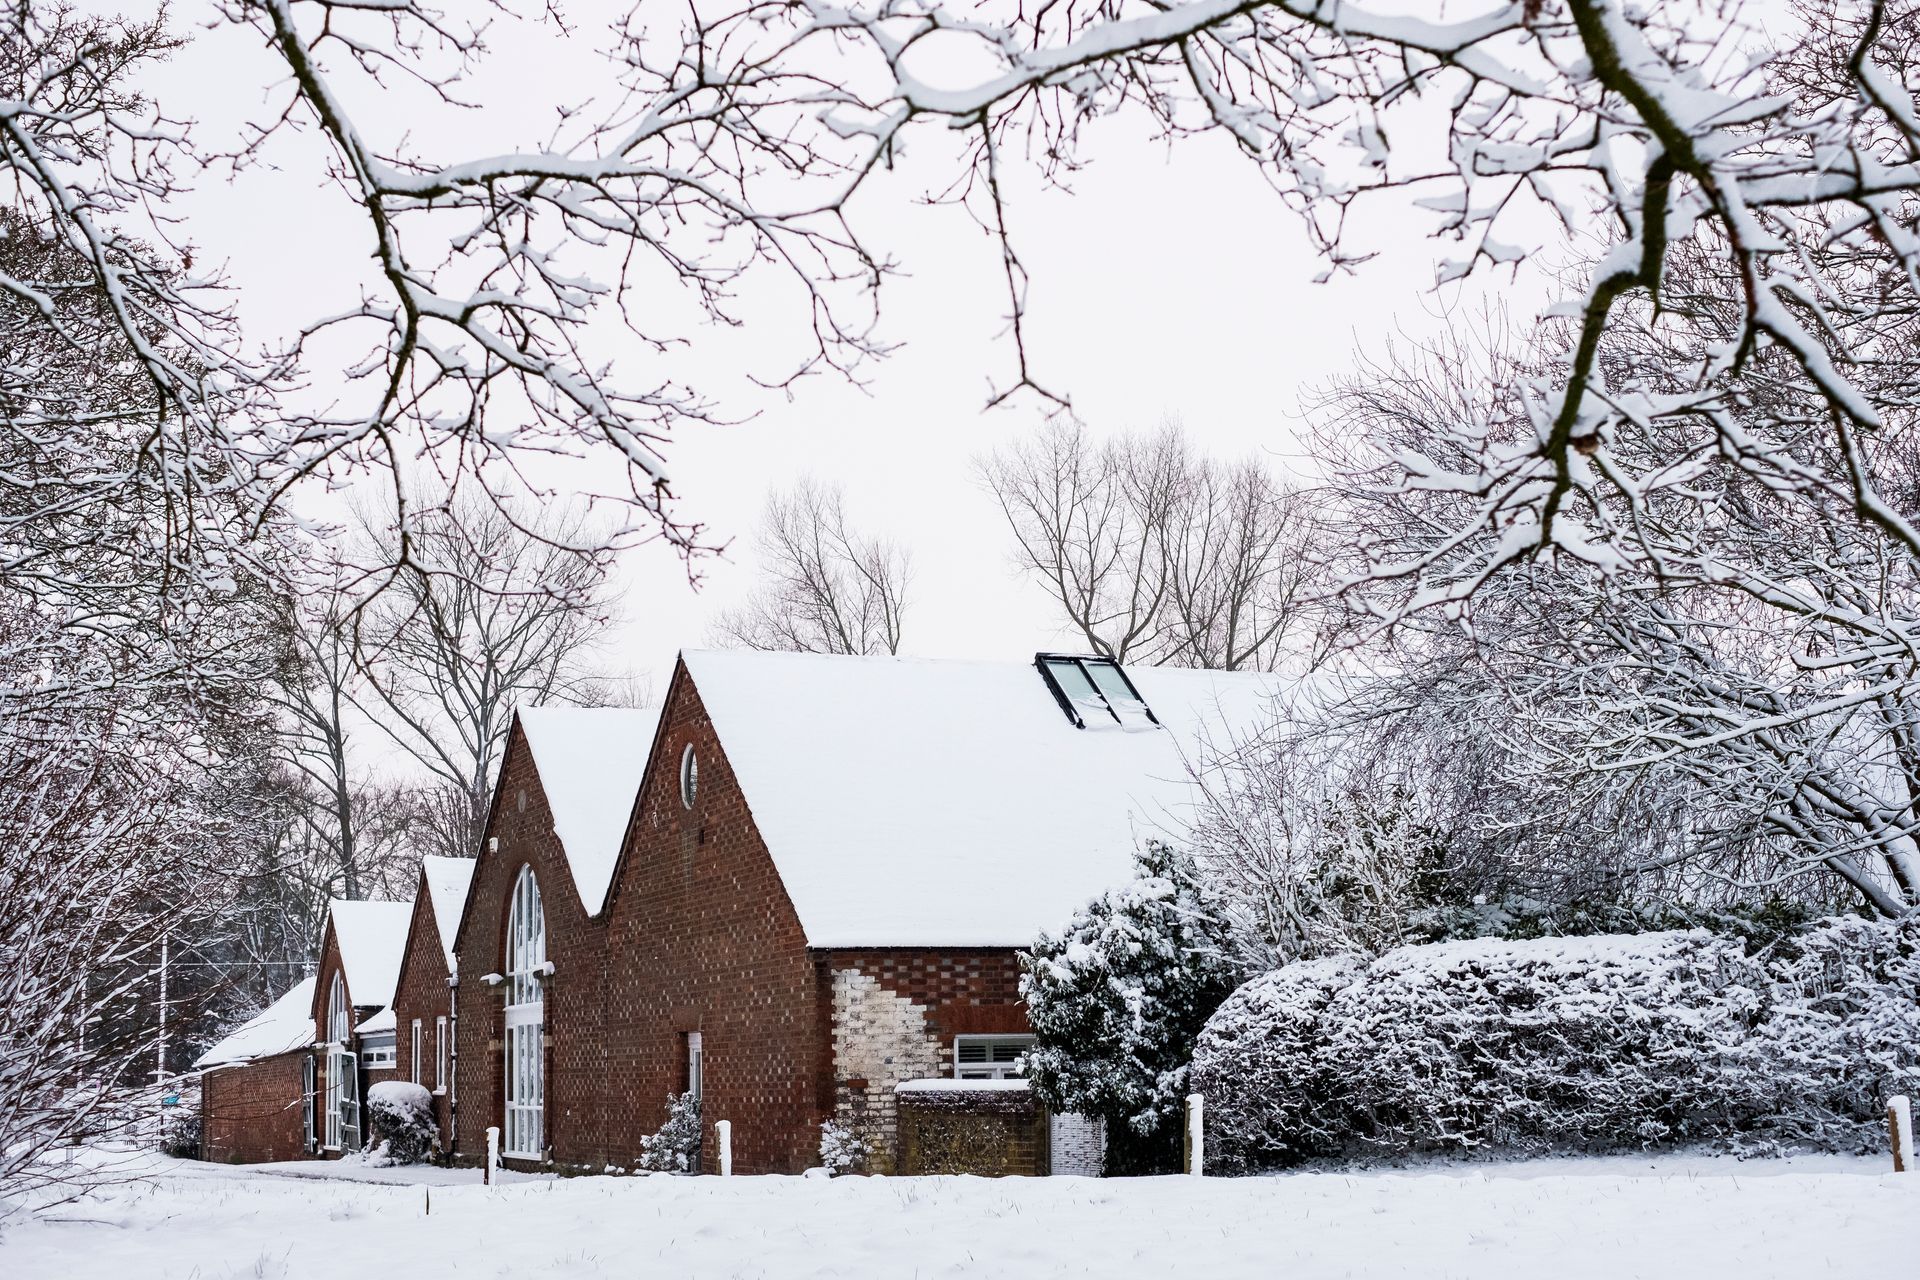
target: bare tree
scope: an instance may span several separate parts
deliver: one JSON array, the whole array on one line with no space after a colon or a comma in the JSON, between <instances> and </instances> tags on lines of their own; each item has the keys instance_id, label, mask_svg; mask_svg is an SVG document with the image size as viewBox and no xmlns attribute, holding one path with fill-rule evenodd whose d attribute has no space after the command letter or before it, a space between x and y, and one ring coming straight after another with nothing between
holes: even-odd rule
<instances>
[{"instance_id":1,"label":"bare tree","mask_svg":"<svg viewBox=\"0 0 1920 1280\"><path fill-rule=\"evenodd\" d=\"M999 504L1017 543L1016 564L1044 587L1061 608L1067 623L1093 651L1121 661L1158 659L1168 651L1161 633L1170 567L1164 551L1168 495L1144 466L1137 475L1132 448L1098 444L1080 423L1049 422L1033 438L981 459L976 468Z\"/></svg>"},{"instance_id":2,"label":"bare tree","mask_svg":"<svg viewBox=\"0 0 1920 1280\"><path fill-rule=\"evenodd\" d=\"M1762 896L1849 893L1878 914L1897 917L1920 904L1920 727L1912 702L1920 649L1920 556L1885 522L1860 519L1854 490L1821 480L1853 468L1898 520L1920 510L1920 423L1913 394L1920 306L1894 303L1904 268L1892 252L1809 251L1808 268L1833 275L1835 312L1852 311L1856 393L1881 423L1871 442L1850 451L1836 440L1823 382L1784 349L1763 350L1717 376L1713 414L1686 412L1699 371L1741 333L1739 266L1714 236L1702 235L1668 261L1662 310L1628 309L1600 343L1596 361L1613 387L1635 386L1636 415L1611 427L1610 456L1637 470L1678 449L1689 460L1653 490L1577 510L1587 535L1574 541L1565 522L1555 552L1514 571L1491 572L1447 615L1413 621L1433 581L1371 572L1375 566L1415 563L1452 537L1478 499L1447 483L1407 484L1402 463L1416 439L1439 471L1458 476L1481 451L1530 439L1538 427L1531 391L1561 353L1557 346L1414 353L1348 381L1324 406L1326 443L1367 441L1339 471L1354 604L1376 618L1398 619L1392 660L1409 691L1436 665L1470 656L1479 690L1458 714L1461 724L1501 723L1517 822L1530 807L1620 808L1649 795L1679 800L1676 839L1627 851L1606 870L1617 876ZM1847 271L1825 259L1843 252Z\"/></svg>"},{"instance_id":3,"label":"bare tree","mask_svg":"<svg viewBox=\"0 0 1920 1280\"><path fill-rule=\"evenodd\" d=\"M994 495L1016 540L1016 564L1046 589L1090 650L1119 660L1226 669L1274 669L1289 657L1307 611L1310 542L1304 502L1253 458L1227 464L1198 454L1177 423L1149 435L1096 443L1082 426L1051 423L1034 437L982 459L976 469Z\"/></svg>"},{"instance_id":4,"label":"bare tree","mask_svg":"<svg viewBox=\"0 0 1920 1280\"><path fill-rule=\"evenodd\" d=\"M763 582L744 606L721 614L714 628L715 642L749 648L835 654L897 654L900 648L910 575L909 554L890 542L857 534L847 520L842 489L805 479L789 492L770 495L756 538Z\"/></svg>"},{"instance_id":5,"label":"bare tree","mask_svg":"<svg viewBox=\"0 0 1920 1280\"><path fill-rule=\"evenodd\" d=\"M608 621L604 559L584 559L566 549L590 541L582 515L548 511L523 513L492 498L454 500L407 532L405 549L392 544L400 529L366 520L376 560L405 566L364 616L360 661L367 678L358 706L429 779L427 811L437 845L451 856L473 856L484 828L495 769L517 704L592 700L605 684L588 662Z\"/></svg>"}]
</instances>

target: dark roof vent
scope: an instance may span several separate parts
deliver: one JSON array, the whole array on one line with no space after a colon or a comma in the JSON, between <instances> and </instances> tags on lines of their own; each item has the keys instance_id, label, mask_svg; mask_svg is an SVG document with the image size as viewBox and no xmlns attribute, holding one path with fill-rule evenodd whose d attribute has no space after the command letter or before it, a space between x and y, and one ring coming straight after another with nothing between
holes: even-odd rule
<instances>
[{"instance_id":1,"label":"dark roof vent","mask_svg":"<svg viewBox=\"0 0 1920 1280\"><path fill-rule=\"evenodd\" d=\"M1107 657L1046 653L1038 653L1034 661L1063 712L1076 727L1084 729L1115 728L1146 730L1160 724L1119 664Z\"/></svg>"}]
</instances>

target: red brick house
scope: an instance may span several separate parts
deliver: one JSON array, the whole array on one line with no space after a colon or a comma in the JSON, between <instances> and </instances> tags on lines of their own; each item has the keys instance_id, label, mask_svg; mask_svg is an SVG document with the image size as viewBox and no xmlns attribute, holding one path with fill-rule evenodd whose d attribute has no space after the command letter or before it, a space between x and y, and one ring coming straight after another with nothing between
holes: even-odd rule
<instances>
[{"instance_id":1,"label":"red brick house","mask_svg":"<svg viewBox=\"0 0 1920 1280\"><path fill-rule=\"evenodd\" d=\"M194 1066L200 1078L203 1157L214 1161L252 1162L336 1156L362 1146L365 1136L360 1103L370 1085L393 1077L397 1065L392 1000L413 904L332 900L316 975L303 980L278 1001L203 1054Z\"/></svg>"},{"instance_id":2,"label":"red brick house","mask_svg":"<svg viewBox=\"0 0 1920 1280\"><path fill-rule=\"evenodd\" d=\"M392 1002L413 904L409 903L332 900L321 949L312 1012L315 1035L315 1141L318 1154L329 1159L361 1147L367 1140L361 1102L371 1085L394 1078L398 1061Z\"/></svg>"},{"instance_id":3,"label":"red brick house","mask_svg":"<svg viewBox=\"0 0 1920 1280\"><path fill-rule=\"evenodd\" d=\"M507 1162L534 1167L552 1161L578 1167L600 1167L606 1162L602 976L607 953L605 908L634 799L659 720L657 710L546 708L520 710L508 734L486 833L454 939L457 1010L454 1151L469 1162L484 1157L487 1127L497 1127Z\"/></svg>"},{"instance_id":4,"label":"red brick house","mask_svg":"<svg viewBox=\"0 0 1920 1280\"><path fill-rule=\"evenodd\" d=\"M458 1101L453 1067L457 1018L454 987L455 959L452 944L475 865L474 860L424 856L392 1004L398 1034L396 1076L431 1090L443 1150L451 1147L453 1111Z\"/></svg>"},{"instance_id":5,"label":"red brick house","mask_svg":"<svg viewBox=\"0 0 1920 1280\"><path fill-rule=\"evenodd\" d=\"M478 1159L487 1126L499 1126L508 1163L632 1167L672 1093L694 1091L706 1122L730 1120L737 1172L793 1172L816 1163L822 1124L831 1119L860 1137L875 1172L898 1167L896 1086L909 1079L1006 1075L1028 1041L1015 953L1099 891L1126 878L1139 839L1177 823L1193 796L1187 770L1214 726L1245 727L1277 691L1272 677L1161 669L1126 672L1101 660L1042 655L1031 664L948 663L788 654L687 652L677 664L657 720L629 711L522 712L513 730L458 937L458 1151Z\"/></svg>"}]
</instances>

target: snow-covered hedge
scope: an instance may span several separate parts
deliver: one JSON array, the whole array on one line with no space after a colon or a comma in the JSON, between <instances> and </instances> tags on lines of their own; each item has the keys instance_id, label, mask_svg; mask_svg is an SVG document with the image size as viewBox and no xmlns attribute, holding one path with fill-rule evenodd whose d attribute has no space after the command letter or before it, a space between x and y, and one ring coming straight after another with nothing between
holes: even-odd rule
<instances>
[{"instance_id":1,"label":"snow-covered hedge","mask_svg":"<svg viewBox=\"0 0 1920 1280\"><path fill-rule=\"evenodd\" d=\"M1793 939L1771 966L1773 1010L1764 1027L1766 1066L1777 1092L1767 1127L1784 1139L1835 1149L1877 1150L1885 1141L1884 1107L1888 1095L1920 1093L1920 915L1895 924L1856 918L1838 918Z\"/></svg>"},{"instance_id":2,"label":"snow-covered hedge","mask_svg":"<svg viewBox=\"0 0 1920 1280\"><path fill-rule=\"evenodd\" d=\"M1485 1148L1519 1151L1643 1146L1714 1139L1786 1140L1832 1148L1870 1147L1886 1093L1920 1087L1920 921L1899 925L1840 919L1802 936L1770 966L1747 956L1739 942L1700 931L1517 941L1480 940L1401 948L1371 962L1318 961L1289 966L1244 984L1211 1018L1197 1045L1192 1080L1208 1100L1210 1158L1226 1171L1263 1167L1317 1155Z\"/></svg>"},{"instance_id":3,"label":"snow-covered hedge","mask_svg":"<svg viewBox=\"0 0 1920 1280\"><path fill-rule=\"evenodd\" d=\"M435 1154L438 1143L438 1126L434 1116L432 1096L424 1086L406 1081L385 1081L373 1085L367 1092L367 1110L378 1145L373 1151L396 1164L414 1164L426 1161Z\"/></svg>"},{"instance_id":4,"label":"snow-covered hedge","mask_svg":"<svg viewBox=\"0 0 1920 1280\"><path fill-rule=\"evenodd\" d=\"M1286 1163L1341 1148L1351 1133L1351 1121L1344 1111L1328 1104L1336 1094L1330 1057L1322 1051L1320 1028L1332 998L1355 983L1365 965L1356 956L1300 962L1260 976L1241 986L1206 1024L1196 1047L1191 1083L1206 1097L1209 1163L1234 1172Z\"/></svg>"}]
</instances>

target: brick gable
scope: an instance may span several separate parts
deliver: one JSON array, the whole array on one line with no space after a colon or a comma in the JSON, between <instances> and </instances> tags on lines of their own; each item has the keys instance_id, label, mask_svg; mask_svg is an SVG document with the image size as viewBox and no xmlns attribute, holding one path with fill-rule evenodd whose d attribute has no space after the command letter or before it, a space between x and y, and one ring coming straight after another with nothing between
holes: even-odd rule
<instances>
[{"instance_id":1,"label":"brick gable","mask_svg":"<svg viewBox=\"0 0 1920 1280\"><path fill-rule=\"evenodd\" d=\"M507 744L483 847L477 861L456 943L460 981L457 990L455 1145L461 1159L470 1162L484 1158L486 1128L502 1125L505 1102L503 992L482 979L504 970L504 937L512 889L522 867L531 867L540 889L546 920L547 954L555 969L546 986L545 1102L547 1139L555 1163L592 1168L604 1163L601 1130L601 973L605 951L605 925L588 917L578 896L539 776L522 731L516 725Z\"/></svg>"},{"instance_id":2,"label":"brick gable","mask_svg":"<svg viewBox=\"0 0 1920 1280\"><path fill-rule=\"evenodd\" d=\"M430 892L423 872L418 883L408 937L394 999L398 1038L397 1079L416 1080L435 1094L434 1103L443 1151L451 1146L453 1035L457 1027L454 1006L455 992L448 986L448 970ZM441 1018L447 1021L448 1080L444 1089L436 1089L437 1047L435 1038ZM416 1073L413 1055L412 1025L417 1019L421 1025L421 1060Z\"/></svg>"},{"instance_id":3,"label":"brick gable","mask_svg":"<svg viewBox=\"0 0 1920 1280\"><path fill-rule=\"evenodd\" d=\"M685 1085L686 1032L701 1032L705 1064L704 1117L733 1122L735 1169L741 1173L798 1171L816 1162L818 1126L831 1100L823 1081L827 1012L807 942L700 698L682 666L675 673L615 883L609 914L606 1014L608 1151L616 1164L638 1160L641 1140L664 1121L666 1096ZM680 796L680 763L690 744L698 762L698 786L691 810Z\"/></svg>"}]
</instances>

